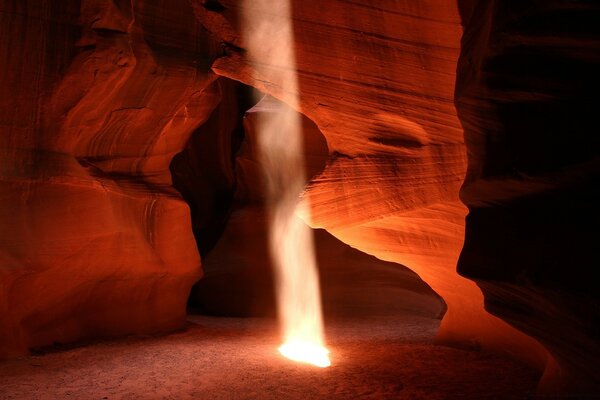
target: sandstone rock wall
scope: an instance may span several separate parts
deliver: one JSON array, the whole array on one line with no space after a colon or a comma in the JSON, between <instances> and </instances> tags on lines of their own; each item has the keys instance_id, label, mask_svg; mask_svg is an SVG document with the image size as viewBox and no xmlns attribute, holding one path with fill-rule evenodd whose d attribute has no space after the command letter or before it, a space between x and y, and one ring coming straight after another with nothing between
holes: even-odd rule
<instances>
[{"instance_id":1,"label":"sandstone rock wall","mask_svg":"<svg viewBox=\"0 0 600 400\"><path fill-rule=\"evenodd\" d=\"M598 61L598 5L582 0L473 1L347 0L293 2L291 19L277 13L277 7L264 14L238 1L90 0L1 0L0 5L0 54L5 65L0 70L0 356L21 353L30 347L91 337L173 329L183 324L187 291L201 275L188 207L171 187L169 163L199 127L211 131L212 118L225 119L231 94L216 75L250 84L285 103L298 96L298 111L307 116L325 136L330 155L323 171L310 183L303 198L311 213L301 215L310 226L323 228L347 244L379 258L408 266L442 296L448 307L438 336L441 341L480 346L511 354L545 370L544 387L558 390L589 389L599 380L594 366L598 356L598 289L593 274L597 262L598 140L594 135ZM253 13L257 25L264 19L293 25L299 92L286 94L278 81L277 65L256 65L268 54L272 38L250 53L240 26L244 12ZM204 191L231 193L234 177L227 163L235 148L227 134L216 134L214 162L221 177L185 194L199 205L207 224L214 223L210 211L220 199L203 196Z\"/></svg>"},{"instance_id":2,"label":"sandstone rock wall","mask_svg":"<svg viewBox=\"0 0 600 400\"><path fill-rule=\"evenodd\" d=\"M451 2L425 1L364 1L293 2L291 19L278 13L276 8L263 13L256 4L220 0L220 7L207 7L198 2L195 8L197 18L222 41L225 55L213 63L215 73L252 85L285 102L299 95L299 110L317 124L327 141L331 157L323 173L311 182L305 195L305 201L310 204L311 216L303 215L308 224L325 229L344 242L381 259L406 265L442 296L448 307L439 332L439 339L445 342L466 343L510 353L543 369L547 362L547 352L541 345L486 311L481 290L475 283L457 274L456 263L463 243L465 210L457 195L465 175L467 160L462 130L454 106L455 69L460 50L461 22L457 5ZM298 93L286 93L279 82L277 65L265 65L273 36L252 53L244 41L243 13L252 14L257 28L264 17L276 23L293 25L299 85Z\"/></svg>"},{"instance_id":3,"label":"sandstone rock wall","mask_svg":"<svg viewBox=\"0 0 600 400\"><path fill-rule=\"evenodd\" d=\"M161 1L8 1L0 1L1 56L4 61L0 83L0 357L24 352L29 347L94 337L163 331L181 327L185 319L185 305L191 285L200 277L200 260L190 228L189 208L170 186L169 162L183 148L193 130L205 121L219 100L212 73L208 71L210 44L186 1L172 7Z\"/></svg>"},{"instance_id":4,"label":"sandstone rock wall","mask_svg":"<svg viewBox=\"0 0 600 400\"><path fill-rule=\"evenodd\" d=\"M542 342L558 361L561 367L544 380L547 389L586 394L598 392L598 376L600 309L598 279L593 277L600 262L598 249L600 146L597 130L597 94L600 87L597 75L600 68L600 6L596 2L551 0L514 2L462 2L462 14L466 28L458 67L457 108L469 150L469 171L460 195L470 210L467 219L465 243L458 266L460 274L475 281L484 292L486 309Z\"/></svg>"},{"instance_id":5,"label":"sandstone rock wall","mask_svg":"<svg viewBox=\"0 0 600 400\"><path fill-rule=\"evenodd\" d=\"M204 277L193 287L189 305L207 313L215 315L235 316L276 315L273 269L269 247L268 220L269 212L265 205L266 184L264 180L263 161L260 156L259 140L261 119L270 120L265 114L291 113L287 105L269 96L264 96L257 104L247 111L244 120L245 137L240 150L235 156L236 184L235 198L225 229L215 246L203 259ZM444 303L416 274L404 267L395 263L381 261L347 245L320 228L313 231L317 263L320 279L322 303L325 318L417 315L432 318L441 318L445 311ZM314 123L301 114L303 144L302 148L307 180L321 173L330 157L325 139ZM286 135L289 127L284 124L278 127L281 135ZM192 148L201 148L199 143L192 143ZM279 168L290 168L290 165L278 165ZM203 165L202 160L196 160L198 165Z\"/></svg>"}]
</instances>

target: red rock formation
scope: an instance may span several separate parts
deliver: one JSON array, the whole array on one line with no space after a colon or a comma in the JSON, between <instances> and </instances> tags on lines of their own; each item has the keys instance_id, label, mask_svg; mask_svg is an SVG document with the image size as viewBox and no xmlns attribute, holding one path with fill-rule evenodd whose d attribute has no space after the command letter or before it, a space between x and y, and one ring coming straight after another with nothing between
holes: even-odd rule
<instances>
[{"instance_id":1,"label":"red rock formation","mask_svg":"<svg viewBox=\"0 0 600 400\"><path fill-rule=\"evenodd\" d=\"M244 119L245 137L242 147L236 158L236 188L234 209L228 220L227 225L219 241L203 260L204 278L194 287L190 300L191 305L211 314L233 316L275 315L273 271L268 242L268 228L262 160L259 154L258 124L263 113L281 113L286 105L266 95L260 102L247 112ZM444 314L445 306L438 296L411 271L400 265L379 260L350 247L323 230L314 230L314 241L321 284L321 291L325 316L372 316L414 314L437 318ZM306 176L311 177L322 172L328 158L328 149L324 138L313 122L301 115ZM281 134L285 134L287 126L280 126ZM201 146L193 144L193 148L199 150ZM290 168L281 164L279 168ZM223 120L222 125L227 125L227 121Z\"/></svg>"},{"instance_id":2,"label":"red rock formation","mask_svg":"<svg viewBox=\"0 0 600 400\"><path fill-rule=\"evenodd\" d=\"M479 345L512 354L546 370L545 387L588 388L599 378L593 367L598 358L598 291L590 272L597 263L598 143L589 133L594 131L598 60L598 6L586 1L530 0L508 5L503 2L333 0L329 2L295 1L291 21L273 11L260 17L294 25L300 103L297 108L323 132L331 156L323 172L311 182L303 198L312 211L306 222L369 254L410 267L440 295L449 306L439 333L440 341ZM231 104L229 88L210 71L252 85L284 102L290 101L277 82L276 66L263 65L257 81L255 63L269 53L269 41L254 53L245 50L239 1L81 0L1 0L0 17L0 54L5 63L0 76L0 205L0 356L24 351L27 347L94 336L161 331L182 325L188 289L200 275L198 253L193 240L188 207L170 185L169 162L222 100L213 118L224 120ZM200 205L197 212L206 218L197 231L215 222L209 215L219 197L203 197L204 192L231 194L234 174L227 162L235 149L226 133L214 135L217 150L207 165L220 162L218 181L203 181L197 192L184 193ZM469 168L461 196L470 209L459 273L455 270L463 243L465 208L457 197L467 164L463 128L467 139ZM456 70L463 21L465 27L456 94L460 123L454 106ZM211 120L201 131L214 133ZM198 157L189 151L180 158Z\"/></svg>"},{"instance_id":3,"label":"red rock formation","mask_svg":"<svg viewBox=\"0 0 600 400\"><path fill-rule=\"evenodd\" d=\"M466 27L458 70L457 107L469 149L469 171L461 195L470 210L467 220L465 245L459 261L459 272L477 282L485 294L486 309L542 342L558 361L559 367L542 381L546 390L585 394L598 393L600 348L598 336L600 302L598 284L593 272L600 263L597 249L600 194L600 143L594 128L598 125L595 105L600 87L597 75L600 68L600 29L597 22L600 15L600 5L594 2L553 0L506 3L493 1L475 3L462 2L462 15Z\"/></svg>"},{"instance_id":4,"label":"red rock formation","mask_svg":"<svg viewBox=\"0 0 600 400\"><path fill-rule=\"evenodd\" d=\"M299 110L315 122L326 138L332 157L323 173L312 181L305 196L311 207L311 217L304 216L312 226L324 228L342 241L379 258L408 266L444 298L448 308L439 333L440 341L470 343L511 353L543 369L547 352L537 343L484 310L481 290L472 282L456 274L456 263L463 241L465 208L458 199L458 191L464 177L466 162L462 131L453 105L455 72L461 34L460 20L456 6L450 3L428 2L355 2L333 1L324 6L311 2L293 2L293 18L299 86ZM222 8L215 10L196 5L196 16L225 43L226 55L216 60L212 67L216 73L253 85L285 102L289 95L281 91L277 81L277 68L260 64L260 71L255 70L254 63L265 59L270 47L267 42L257 54L238 50L246 48L239 24L241 13L254 11L241 8L238 2L222 1ZM274 11L264 18L286 23L285 19Z\"/></svg>"},{"instance_id":5,"label":"red rock formation","mask_svg":"<svg viewBox=\"0 0 600 400\"><path fill-rule=\"evenodd\" d=\"M174 157L170 167L172 175L173 185L182 195L191 208L192 225L200 253L203 257L217 242L223 231L232 207L236 181L234 158L243 140L242 120L244 112L252 106L251 94L248 88L228 79L220 78L217 82L221 100L207 121L195 131L183 151Z\"/></svg>"},{"instance_id":6,"label":"red rock formation","mask_svg":"<svg viewBox=\"0 0 600 400\"><path fill-rule=\"evenodd\" d=\"M1 77L0 194L0 357L36 346L91 337L170 330L182 325L185 319L185 305L190 287L200 277L199 258L190 227L189 209L170 185L169 164L173 155L182 149L193 130L206 120L219 99L212 74L207 71L208 42L185 2L173 8L151 1L62 1L0 1L1 53L4 64Z\"/></svg>"},{"instance_id":7,"label":"red rock formation","mask_svg":"<svg viewBox=\"0 0 600 400\"><path fill-rule=\"evenodd\" d=\"M406 268L397 264L379 260L350 247L322 229L316 229L313 234L320 277L323 311L326 318L412 315L439 318L444 314L445 305L418 276ZM204 276L193 288L190 301L193 306L210 315L239 316L275 315L274 285L268 243L266 213L262 207L246 206L233 212L219 242L203 261Z\"/></svg>"}]
</instances>

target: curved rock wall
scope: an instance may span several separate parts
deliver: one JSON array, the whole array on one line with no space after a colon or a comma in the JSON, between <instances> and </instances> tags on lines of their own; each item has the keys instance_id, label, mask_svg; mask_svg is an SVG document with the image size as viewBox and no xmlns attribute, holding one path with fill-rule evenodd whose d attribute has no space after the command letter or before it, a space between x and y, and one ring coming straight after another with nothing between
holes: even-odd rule
<instances>
[{"instance_id":1,"label":"curved rock wall","mask_svg":"<svg viewBox=\"0 0 600 400\"><path fill-rule=\"evenodd\" d=\"M235 202L223 233L216 245L203 259L204 277L193 287L189 305L212 315L236 316L276 315L274 269L269 249L268 212L265 195L266 185L259 145L260 121L268 118L264 114L291 113L287 105L269 96L265 96L247 112L244 118L245 137L242 146L235 159L236 169L236 185ZM354 317L416 315L432 318L441 318L445 311L445 306L438 296L411 271L395 263L385 262L352 248L324 230L313 230L313 236L320 282L324 317ZM304 116L299 114L302 125L302 147L306 180L322 172L329 157L325 139L314 123ZM283 122L278 128L283 136L289 127ZM195 149L201 149L199 142L193 144ZM220 126L227 127L227 122L223 120ZM279 168L289 168L289 165L278 165Z\"/></svg>"},{"instance_id":2,"label":"curved rock wall","mask_svg":"<svg viewBox=\"0 0 600 400\"><path fill-rule=\"evenodd\" d=\"M475 281L484 292L486 309L542 342L561 365L543 381L547 389L586 394L597 393L600 377L597 366L600 355L598 328L600 324L600 304L598 282L593 273L600 263L597 246L600 238L598 234L600 194L600 140L594 129L597 125L597 94L600 87L597 75L600 68L600 4L586 1L539 1L462 3L462 12L466 27L460 61L458 65L457 106L469 150L469 171L461 195L470 210L467 220L465 244L458 267L461 274Z\"/></svg>"},{"instance_id":3,"label":"curved rock wall","mask_svg":"<svg viewBox=\"0 0 600 400\"><path fill-rule=\"evenodd\" d=\"M233 205L235 188L237 180L234 163L234 158L242 143L244 134L242 126L242 120L245 110L251 107L252 102L245 99L251 97L248 88L236 82L220 77L216 82L221 99L206 122L193 133L184 150L173 158L170 168L174 187L180 192L191 209L192 226L200 254L204 258L216 244L223 232Z\"/></svg>"},{"instance_id":4,"label":"curved rock wall","mask_svg":"<svg viewBox=\"0 0 600 400\"><path fill-rule=\"evenodd\" d=\"M332 157L322 174L311 182L304 197L310 205L311 217L303 216L312 226L324 228L344 242L381 259L406 265L442 296L448 307L438 336L441 341L481 346L510 353L543 369L547 359L547 351L536 342L486 311L482 293L475 283L458 275L456 264L463 243L466 209L459 200L458 193L465 174L467 160L462 130L454 108L454 88L456 63L459 55L462 30L456 3L432 1L403 1L385 2L364 0L349 2L340 0L323 3L310 1L293 2L293 16L291 22L274 11L262 18L294 25L299 92L299 110L315 122L327 140ZM195 6L196 15L205 26L222 41L225 55L214 62L213 69L216 73L252 85L285 102L288 96L277 82L277 65L254 67L255 60L268 60L269 42L250 55L241 36L240 15L252 13L258 27L261 17L251 8L245 10L236 1L220 1L220 8Z\"/></svg>"},{"instance_id":5,"label":"curved rock wall","mask_svg":"<svg viewBox=\"0 0 600 400\"><path fill-rule=\"evenodd\" d=\"M598 359L598 291L592 273L597 262L598 144L594 135L598 61L598 5L587 0L490 1L336 0L293 2L293 17L287 21L275 13L259 16L294 25L299 90L298 110L314 121L327 140L330 156L323 172L311 182L303 199L312 212L303 216L311 226L324 228L343 242L379 258L409 266L443 297L448 307L439 332L439 340L505 351L546 370L545 388L591 388L599 380L593 363ZM284 102L290 100L277 81L276 66L262 66L263 75L256 77L255 63L269 52L269 41L250 55L240 33L241 9L238 1L93 0L1 0L0 9L0 54L5 63L0 72L0 354L21 353L30 347L88 337L167 330L182 326L188 290L201 274L187 206L171 187L169 163L227 94L216 80L219 75L250 84ZM231 171L215 186L227 192L231 189ZM466 172L467 176L461 195L470 210L464 235L466 209L457 196Z\"/></svg>"},{"instance_id":6,"label":"curved rock wall","mask_svg":"<svg viewBox=\"0 0 600 400\"><path fill-rule=\"evenodd\" d=\"M206 120L220 98L208 69L210 44L185 1L172 8L164 1L5 1L0 1L1 56L5 62L0 79L0 187L0 356L21 353L30 347L91 337L170 330L182 326L185 320L185 306L191 285L200 277L200 260L191 230L188 207L170 186L169 164L173 155L182 150L192 131Z\"/></svg>"}]
</instances>

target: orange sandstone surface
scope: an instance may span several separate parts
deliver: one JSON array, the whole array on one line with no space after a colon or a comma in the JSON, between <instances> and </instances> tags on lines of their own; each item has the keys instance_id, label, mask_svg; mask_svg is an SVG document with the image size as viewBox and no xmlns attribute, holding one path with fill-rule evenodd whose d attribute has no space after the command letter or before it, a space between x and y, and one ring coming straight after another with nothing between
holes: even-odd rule
<instances>
[{"instance_id":1,"label":"orange sandstone surface","mask_svg":"<svg viewBox=\"0 0 600 400\"><path fill-rule=\"evenodd\" d=\"M471 344L510 353L526 360L543 369L549 354L537 342L485 311L482 292L475 283L460 276L456 271L457 260L463 244L466 208L459 200L458 193L465 175L467 160L463 134L454 105L454 84L462 30L457 6L451 3L425 2L416 6L411 2L386 2L385 7L369 1L353 3L334 1L326 6L316 6L310 2L294 3L293 18L299 86L299 111L314 121L326 139L331 156L323 172L311 181L304 196L310 210L304 219L312 226L325 229L344 242L378 258L403 264L414 271L443 298L448 307L438 334L439 341ZM283 101L292 95L282 92L276 64L272 66L273 80L269 79L269 68L261 63L257 72L254 65L265 59L270 47L267 42L262 49L266 54L253 54L246 51L237 16L246 12L257 14L240 8L238 3L223 1L225 10L217 12L197 4L195 8L198 18L225 43L225 55L214 62L213 69L217 74L251 84L257 75L259 89ZM261 16L284 24L289 22L274 9L272 14Z\"/></svg>"},{"instance_id":2,"label":"orange sandstone surface","mask_svg":"<svg viewBox=\"0 0 600 400\"><path fill-rule=\"evenodd\" d=\"M1 2L0 23L3 38L0 53L5 61L1 77L0 194L0 355L21 354L30 347L93 337L166 331L182 326L185 320L185 306L190 287L201 275L199 255L191 231L188 206L170 186L169 164L173 155L182 150L194 128L203 123L219 100L212 72L200 69L197 62L206 58L206 40L200 33L200 25L183 6L170 8L147 2L125 7L125 2L83 1L58 2ZM171 27L175 22L180 29L174 31Z\"/></svg>"},{"instance_id":3,"label":"orange sandstone surface","mask_svg":"<svg viewBox=\"0 0 600 400\"><path fill-rule=\"evenodd\" d=\"M544 373L540 390L593 393L597 388L599 289L590 272L597 263L598 141L589 137L594 132L599 42L595 19L600 10L593 2L557 0L505 4L499 1L369 0L293 1L290 17L275 6L267 13L257 13L251 3L231 0L63 0L0 0L0 207L0 358L23 354L33 347L104 337L172 331L185 326L186 306L191 288L202 276L200 253L235 268L234 245L222 242L256 234L239 248L249 256L240 265L259 265L251 248L264 232L257 162L252 153L254 116L293 104L304 120L309 177L298 217L315 229L329 258L361 252L368 267L411 283L407 291L390 290L389 297L414 299L408 306L435 316L445 306L426 286L439 295L447 307L435 339L440 343L481 348L517 358ZM242 15L251 15L255 29L263 22L293 27L298 93L284 92L277 63L265 62L278 36L265 37L263 45L250 49L243 36ZM369 272L364 266L351 265L343 271L332 265L325 283L340 298L361 300L353 279ZM253 86L268 96L262 105L248 100L247 86ZM372 303L386 309L385 300L383 295ZM381 281L364 279L376 291ZM220 307L218 296L207 301Z\"/></svg>"}]
</instances>

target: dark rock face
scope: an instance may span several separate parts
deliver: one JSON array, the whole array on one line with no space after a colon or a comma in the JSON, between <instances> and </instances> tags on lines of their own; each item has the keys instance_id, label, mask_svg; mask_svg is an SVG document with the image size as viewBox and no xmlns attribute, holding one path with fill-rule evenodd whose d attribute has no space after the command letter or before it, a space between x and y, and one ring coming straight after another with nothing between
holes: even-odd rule
<instances>
[{"instance_id":1,"label":"dark rock face","mask_svg":"<svg viewBox=\"0 0 600 400\"><path fill-rule=\"evenodd\" d=\"M219 78L216 82L221 100L206 122L195 131L183 151L174 157L170 167L174 187L179 191L191 208L192 226L201 256L206 256L216 243L221 235L226 224L233 205L236 185L236 177L234 160L244 138L242 120L244 113L252 104L250 88L225 78Z\"/></svg>"},{"instance_id":2,"label":"dark rock face","mask_svg":"<svg viewBox=\"0 0 600 400\"><path fill-rule=\"evenodd\" d=\"M600 57L600 5L596 1L539 1L462 3L463 22L465 26L457 77L456 102L459 117L464 128L469 157L469 169L460 197L471 209L467 218L465 243L458 265L460 274L476 281L484 292L486 309L543 343L557 360L560 368L542 381L548 388L565 385L569 390L598 390L600 375L596 366L600 357L600 288L594 271L600 266L598 225L600 221L600 138L597 134Z\"/></svg>"}]
</instances>

